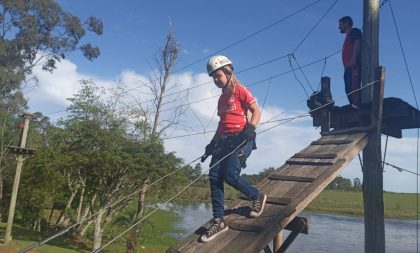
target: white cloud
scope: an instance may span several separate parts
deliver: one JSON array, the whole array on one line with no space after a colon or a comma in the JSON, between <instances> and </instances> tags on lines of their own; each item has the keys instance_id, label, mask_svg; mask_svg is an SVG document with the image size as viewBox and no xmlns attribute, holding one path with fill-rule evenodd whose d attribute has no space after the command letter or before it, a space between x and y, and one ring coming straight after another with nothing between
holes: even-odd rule
<instances>
[{"instance_id":1,"label":"white cloud","mask_svg":"<svg viewBox=\"0 0 420 253\"><path fill-rule=\"evenodd\" d=\"M165 144L168 151L173 151L187 163L203 154L205 145L210 141L213 135L212 131L217 127L218 116L214 114L217 102L217 97L220 93L206 73L198 73L186 72L173 75L170 82L174 88L167 93L188 89L188 100L186 91L167 97L167 101L173 101L163 106L167 108L215 96L216 97L191 104L183 118L182 124L194 127L187 131L181 126L171 129L170 133L172 137L195 132L200 133L204 131L202 124L209 133L180 138L166 139ZM130 90L129 94L134 98L144 101L151 98L150 91L144 84L149 82L147 77L132 70L124 70L113 80L101 80L96 77L79 73L76 65L70 61L64 60L58 64L57 70L52 73L42 71L40 67L33 70L41 85L28 94L31 108L37 108L43 112L53 111L55 106L64 109L68 104L66 98L70 97L80 88L79 79L92 79L97 83L107 87L118 84ZM319 138L319 129L313 129L311 118L302 118L276 127L257 136L257 143L258 149L254 151L248 161L248 166L243 172L248 174L257 173L263 169L271 166L280 167L289 157L303 149L313 141ZM416 144L415 138L404 138L400 140L390 138L388 146L386 161L415 172ZM385 167L384 180L384 189L389 191L406 192L415 192L416 181L417 177L406 172L400 172L389 167ZM262 117L262 122L270 120L276 115L278 120L302 114L302 111L292 111L273 105L266 105ZM362 175L357 157L341 174L352 179L358 177L362 179ZM280 121L258 127L258 132L280 123ZM209 158L205 164L204 169L208 166ZM162 116L171 116L169 112ZM202 85L195 88L198 84Z\"/></svg>"}]
</instances>

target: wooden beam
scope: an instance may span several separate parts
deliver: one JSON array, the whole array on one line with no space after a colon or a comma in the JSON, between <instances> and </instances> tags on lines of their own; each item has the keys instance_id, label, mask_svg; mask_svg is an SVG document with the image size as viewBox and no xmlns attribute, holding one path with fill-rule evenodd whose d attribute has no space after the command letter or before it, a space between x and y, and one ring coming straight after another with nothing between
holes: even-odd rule
<instances>
[{"instance_id":1,"label":"wooden beam","mask_svg":"<svg viewBox=\"0 0 420 253\"><path fill-rule=\"evenodd\" d=\"M307 219L306 218L297 216L283 229L286 229L290 231L295 231L299 229L301 225L302 224L306 224L305 227L305 229L300 232L304 234L309 234L308 223Z\"/></svg>"},{"instance_id":2,"label":"wooden beam","mask_svg":"<svg viewBox=\"0 0 420 253\"><path fill-rule=\"evenodd\" d=\"M312 177L307 177L291 176L281 175L275 174L273 174L268 177L271 180L289 181L298 182L312 182L316 179Z\"/></svg>"},{"instance_id":3,"label":"wooden beam","mask_svg":"<svg viewBox=\"0 0 420 253\"><path fill-rule=\"evenodd\" d=\"M314 141L310 144L313 145L336 145L349 144L353 142L350 140L316 140L318 141Z\"/></svg>"},{"instance_id":4,"label":"wooden beam","mask_svg":"<svg viewBox=\"0 0 420 253\"><path fill-rule=\"evenodd\" d=\"M290 159L286 161L286 164L291 165L302 165L317 166L332 165L336 162L334 161L318 161L314 159L315 160L310 161L296 160L292 160Z\"/></svg>"},{"instance_id":5,"label":"wooden beam","mask_svg":"<svg viewBox=\"0 0 420 253\"><path fill-rule=\"evenodd\" d=\"M294 158L300 158L317 159L333 159L337 157L337 154L331 153L296 153L296 154L291 157Z\"/></svg>"},{"instance_id":6,"label":"wooden beam","mask_svg":"<svg viewBox=\"0 0 420 253\"><path fill-rule=\"evenodd\" d=\"M266 202L266 203L274 205L280 205L285 206L289 205L292 200L289 198L284 198L272 197L268 196ZM245 196L241 196L240 199L242 200L246 200L251 201L251 199Z\"/></svg>"},{"instance_id":7,"label":"wooden beam","mask_svg":"<svg viewBox=\"0 0 420 253\"><path fill-rule=\"evenodd\" d=\"M299 234L300 233L302 233L307 227L307 221L302 219L297 219L294 224L293 230L292 231L283 243L279 250L276 251L276 253L284 253L293 242Z\"/></svg>"},{"instance_id":8,"label":"wooden beam","mask_svg":"<svg viewBox=\"0 0 420 253\"><path fill-rule=\"evenodd\" d=\"M382 111L382 107L384 87L384 67L377 67L376 80L381 80L374 85L374 93L372 105L372 115L371 121L374 128L374 131L369 132L368 136L369 140L367 145L363 152L363 189L364 207L365 229L365 252L380 253L385 252L385 241L384 218L383 185L383 173L381 153L381 133Z\"/></svg>"},{"instance_id":9,"label":"wooden beam","mask_svg":"<svg viewBox=\"0 0 420 253\"><path fill-rule=\"evenodd\" d=\"M322 119L321 126L321 132L329 132L331 123L331 115L330 111L329 106L328 106L321 108L321 121ZM331 96L330 87L330 78L326 76L325 76L321 78L321 92L324 100L326 98L327 94L329 95L331 100L332 100Z\"/></svg>"}]
</instances>

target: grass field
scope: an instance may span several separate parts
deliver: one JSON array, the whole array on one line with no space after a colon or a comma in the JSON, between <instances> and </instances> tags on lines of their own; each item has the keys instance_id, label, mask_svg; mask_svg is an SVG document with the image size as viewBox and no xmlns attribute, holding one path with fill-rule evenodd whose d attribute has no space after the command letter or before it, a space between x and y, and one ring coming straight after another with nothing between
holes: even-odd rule
<instances>
[{"instance_id":1,"label":"grass field","mask_svg":"<svg viewBox=\"0 0 420 253\"><path fill-rule=\"evenodd\" d=\"M165 211L157 211L144 222L141 239L139 245L139 252L152 253L164 252L171 245L176 244L177 240L169 235L169 233L178 233L179 231L173 228L172 224L177 221L180 217ZM91 252L91 241L81 242L76 242L65 236L52 240L46 245L40 246L30 252L49 253L66 253L87 252ZM0 246L0 253L14 253L23 248L32 244L37 241L47 238L49 234L34 232L19 226L14 226L13 231L13 243L9 246ZM125 246L126 240L126 236L122 236L121 238L105 248L103 252L109 253L126 252ZM103 239L103 244L120 233L128 227L126 226L108 226ZM3 238L5 224L0 222L0 232ZM88 239L92 238L90 235Z\"/></svg>"},{"instance_id":2,"label":"grass field","mask_svg":"<svg viewBox=\"0 0 420 253\"><path fill-rule=\"evenodd\" d=\"M363 216L363 199L362 192L356 192L328 191L324 191L308 206L307 210L319 212L352 215ZM416 219L416 194L400 193L390 193L384 192L384 208L385 218L396 219Z\"/></svg>"}]
</instances>

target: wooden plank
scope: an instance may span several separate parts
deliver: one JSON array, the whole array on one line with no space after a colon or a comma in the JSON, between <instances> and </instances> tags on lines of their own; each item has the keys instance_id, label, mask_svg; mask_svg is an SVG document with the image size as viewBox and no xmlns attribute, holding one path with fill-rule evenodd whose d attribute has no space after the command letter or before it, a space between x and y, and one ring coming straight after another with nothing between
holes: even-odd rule
<instances>
[{"instance_id":1,"label":"wooden plank","mask_svg":"<svg viewBox=\"0 0 420 253\"><path fill-rule=\"evenodd\" d=\"M300 158L317 159L333 159L337 157L337 155L333 153L296 153L296 154L291 157L294 158Z\"/></svg>"},{"instance_id":2,"label":"wooden plank","mask_svg":"<svg viewBox=\"0 0 420 253\"><path fill-rule=\"evenodd\" d=\"M374 128L370 127L355 127L347 129L334 130L329 132L324 132L320 133L324 136L333 135L349 134L360 133L364 133L368 132Z\"/></svg>"},{"instance_id":3,"label":"wooden plank","mask_svg":"<svg viewBox=\"0 0 420 253\"><path fill-rule=\"evenodd\" d=\"M284 176L307 177L317 178L312 183L308 182L300 182L273 180L267 178L258 184L258 188L263 192L278 199L283 200L288 198L292 200L287 206L276 205L274 204L267 205L262 217L251 219L243 215L233 213L224 219L227 222L238 222L241 226L251 228L250 224L266 228L256 236L254 232L243 232L232 229L228 230L221 238L217 238L209 243L202 243L198 242L199 236L204 233L206 224L180 243L175 248L180 252L186 253L195 252L199 253L210 252L220 253L225 252L237 252L250 253L259 252L273 239L275 235L285 227L328 185L329 181L334 179L345 165L366 145L366 135L363 133L359 134L330 136L325 136L319 139L319 141L348 140L350 145L310 145L301 152L336 153L340 159L337 163L331 166L317 164L315 165L298 165L286 164L276 170L274 174ZM248 208L249 201L241 200L236 202L235 206L241 210ZM320 159L313 159L312 161L320 161Z\"/></svg>"},{"instance_id":4,"label":"wooden plank","mask_svg":"<svg viewBox=\"0 0 420 253\"><path fill-rule=\"evenodd\" d=\"M240 231L248 232L252 232L259 233L264 230L264 227L258 225L252 224L248 224L235 221L231 222L226 222L227 226L228 224L229 229L232 229Z\"/></svg>"},{"instance_id":5,"label":"wooden plank","mask_svg":"<svg viewBox=\"0 0 420 253\"><path fill-rule=\"evenodd\" d=\"M306 234L310 233L309 232L308 225L307 226L308 222L307 219L303 217L295 217L284 229L291 231L295 231L299 229L303 223L305 226L305 227L301 232L301 233Z\"/></svg>"},{"instance_id":6,"label":"wooden plank","mask_svg":"<svg viewBox=\"0 0 420 253\"><path fill-rule=\"evenodd\" d=\"M328 165L332 165L336 162L334 160L332 161L327 161L309 160L296 160L290 159L286 161L286 164L293 165L308 165L317 166Z\"/></svg>"},{"instance_id":7,"label":"wooden plank","mask_svg":"<svg viewBox=\"0 0 420 253\"><path fill-rule=\"evenodd\" d=\"M280 205L285 206L289 205L289 204L292 200L289 198L284 198L272 197L268 196L266 202L266 203L274 205ZM250 199L245 196L241 196L240 199L250 201L252 200Z\"/></svg>"},{"instance_id":8,"label":"wooden plank","mask_svg":"<svg viewBox=\"0 0 420 253\"><path fill-rule=\"evenodd\" d=\"M167 253L183 253L174 248L171 247L169 248L164 252Z\"/></svg>"},{"instance_id":9,"label":"wooden plank","mask_svg":"<svg viewBox=\"0 0 420 253\"><path fill-rule=\"evenodd\" d=\"M311 177L306 177L292 176L288 176L282 175L274 174L267 177L271 180L291 181L298 182L312 182L316 179L315 178Z\"/></svg>"},{"instance_id":10,"label":"wooden plank","mask_svg":"<svg viewBox=\"0 0 420 253\"><path fill-rule=\"evenodd\" d=\"M361 150L365 147L367 143L367 139L366 134L357 134L351 137L356 141L347 150L343 155L343 159L340 159L340 162L337 163L329 169L325 170L325 173L320 176L316 179L323 182L319 184L312 183L310 187L306 188L302 195L308 196L302 200L296 199L297 206L296 207L296 215L302 211L311 201L319 195L319 194L340 172L357 154ZM295 216L291 215L282 221L280 225L283 227L287 225ZM292 202L289 206L293 206Z\"/></svg>"},{"instance_id":11,"label":"wooden plank","mask_svg":"<svg viewBox=\"0 0 420 253\"><path fill-rule=\"evenodd\" d=\"M353 142L350 140L316 140L318 141L314 141L310 144L313 145L336 145L349 144Z\"/></svg>"}]
</instances>

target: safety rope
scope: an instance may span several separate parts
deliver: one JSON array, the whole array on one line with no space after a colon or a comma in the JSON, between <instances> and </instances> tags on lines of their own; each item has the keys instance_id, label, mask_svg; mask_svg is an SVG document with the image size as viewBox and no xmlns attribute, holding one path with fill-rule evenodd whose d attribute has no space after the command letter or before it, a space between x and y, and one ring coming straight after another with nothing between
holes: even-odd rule
<instances>
[{"instance_id":1,"label":"safety rope","mask_svg":"<svg viewBox=\"0 0 420 253\"><path fill-rule=\"evenodd\" d=\"M237 151L240 147L246 143L245 139L243 142L238 145L235 149L223 157L210 167L194 180L187 185L180 191L176 194L167 200L163 203L165 205L176 198L196 182L206 173L217 165L232 154ZM154 213L160 209L159 206L145 216L143 217L131 226L122 232L104 245L97 249L92 251L92 253L97 253L104 249L104 248L108 246L125 234L133 228L135 227Z\"/></svg>"},{"instance_id":2,"label":"safety rope","mask_svg":"<svg viewBox=\"0 0 420 253\"><path fill-rule=\"evenodd\" d=\"M67 232L86 221L94 217L100 213L98 212L97 212L72 225L67 228L60 231L42 240L32 244L29 246L19 251L19 253L24 253L34 248L44 244L49 241L57 237L67 233ZM150 184L148 185L146 190L150 189L153 185L155 185L164 179L185 168L197 161L202 157L200 156L186 165L179 168L170 173L169 173ZM103 211L104 211L110 208L127 199L128 199L137 194L144 189L146 188L142 187L141 189L137 190L130 194L124 197L105 207L104 207Z\"/></svg>"}]
</instances>

